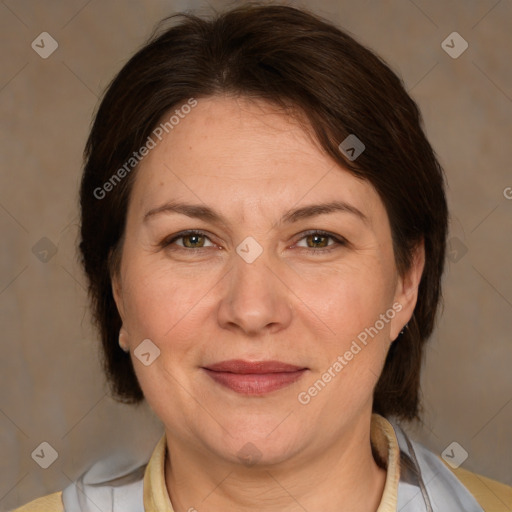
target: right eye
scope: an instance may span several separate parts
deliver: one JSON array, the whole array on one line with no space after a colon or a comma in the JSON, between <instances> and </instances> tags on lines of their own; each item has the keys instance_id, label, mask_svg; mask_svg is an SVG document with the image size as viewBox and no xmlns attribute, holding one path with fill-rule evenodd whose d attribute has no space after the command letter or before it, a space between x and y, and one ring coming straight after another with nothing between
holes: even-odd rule
<instances>
[{"instance_id":1,"label":"right eye","mask_svg":"<svg viewBox=\"0 0 512 512\"><path fill-rule=\"evenodd\" d=\"M192 230L188 230L164 239L161 244L162 247L168 247L174 244L176 246L180 249L200 249L208 247L213 247L214 245L204 232ZM209 242L209 245L206 243Z\"/></svg>"}]
</instances>

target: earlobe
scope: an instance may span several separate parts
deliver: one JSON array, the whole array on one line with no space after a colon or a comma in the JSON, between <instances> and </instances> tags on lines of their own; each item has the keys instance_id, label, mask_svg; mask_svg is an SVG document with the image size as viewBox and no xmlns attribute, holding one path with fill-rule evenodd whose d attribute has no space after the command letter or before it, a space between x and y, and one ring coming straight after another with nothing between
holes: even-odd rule
<instances>
[{"instance_id":1,"label":"earlobe","mask_svg":"<svg viewBox=\"0 0 512 512\"><path fill-rule=\"evenodd\" d=\"M128 338L127 332L123 325L121 328L119 334L118 342L121 349L126 353L130 351L127 340Z\"/></svg>"}]
</instances>

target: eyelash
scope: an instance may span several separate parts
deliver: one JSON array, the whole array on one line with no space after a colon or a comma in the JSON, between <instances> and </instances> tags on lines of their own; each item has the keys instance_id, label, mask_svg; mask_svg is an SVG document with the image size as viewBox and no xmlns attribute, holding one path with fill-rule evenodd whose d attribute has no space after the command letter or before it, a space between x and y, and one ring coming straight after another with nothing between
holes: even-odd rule
<instances>
[{"instance_id":1,"label":"eyelash","mask_svg":"<svg viewBox=\"0 0 512 512\"><path fill-rule=\"evenodd\" d=\"M304 250L308 253L317 255L329 253L333 250L337 249L341 246L345 246L349 243L344 238L337 236L325 231L319 230L310 230L302 233L302 235L295 244L311 235L317 235L329 238L335 242L323 248L315 248L301 247L300 249ZM213 243L205 232L198 230L187 230L165 239L159 244L161 248L168 248L178 240L188 236L199 236L207 238L211 242ZM183 250L189 252L195 251L196 252L210 247L189 248L177 246L171 250Z\"/></svg>"}]
</instances>

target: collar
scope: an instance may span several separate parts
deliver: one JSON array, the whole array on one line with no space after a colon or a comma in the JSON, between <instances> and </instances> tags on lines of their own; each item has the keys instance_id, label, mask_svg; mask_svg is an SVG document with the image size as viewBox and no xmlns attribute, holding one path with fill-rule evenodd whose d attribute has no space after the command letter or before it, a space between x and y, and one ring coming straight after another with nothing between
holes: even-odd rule
<instances>
[{"instance_id":1,"label":"collar","mask_svg":"<svg viewBox=\"0 0 512 512\"><path fill-rule=\"evenodd\" d=\"M382 499L376 512L393 512L397 510L397 503L398 487L400 476L400 450L395 432L391 424L384 417L372 413L370 436L372 445L382 460L386 462L386 479ZM165 476L165 463L167 452L166 438L164 434L155 448L145 471L144 478L144 490L143 495L145 512L174 512L166 487Z\"/></svg>"}]
</instances>

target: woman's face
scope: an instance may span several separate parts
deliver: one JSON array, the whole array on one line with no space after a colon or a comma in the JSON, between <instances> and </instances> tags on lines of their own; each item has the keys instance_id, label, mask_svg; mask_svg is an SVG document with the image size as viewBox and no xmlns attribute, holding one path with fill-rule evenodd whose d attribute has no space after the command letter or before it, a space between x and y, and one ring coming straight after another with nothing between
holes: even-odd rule
<instances>
[{"instance_id":1,"label":"woman's face","mask_svg":"<svg viewBox=\"0 0 512 512\"><path fill-rule=\"evenodd\" d=\"M243 461L277 463L293 458L309 457L334 445L343 433L356 430L366 435L374 390L390 345L413 312L421 262L402 278L395 267L389 221L383 204L372 186L339 167L305 133L296 122L265 103L224 97L201 99L148 154L138 168L130 200L119 276L114 279L114 292L136 373L148 403L163 422L169 440L232 462ZM283 363L245 365L238 361Z\"/></svg>"}]
</instances>

